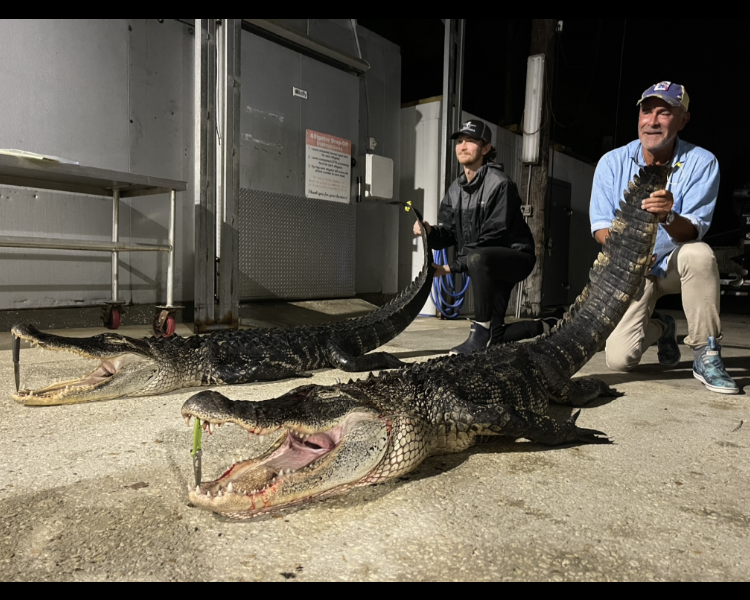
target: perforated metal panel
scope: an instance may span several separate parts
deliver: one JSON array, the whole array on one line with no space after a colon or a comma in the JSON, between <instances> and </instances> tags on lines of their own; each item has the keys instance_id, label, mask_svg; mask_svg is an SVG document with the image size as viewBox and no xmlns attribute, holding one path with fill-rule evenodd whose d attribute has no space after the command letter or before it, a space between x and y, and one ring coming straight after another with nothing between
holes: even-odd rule
<instances>
[{"instance_id":1,"label":"perforated metal panel","mask_svg":"<svg viewBox=\"0 0 750 600\"><path fill-rule=\"evenodd\" d=\"M239 218L240 226L240 300L333 298L355 296L356 236L356 207L352 204L314 200L302 197L241 188L240 193Z\"/></svg>"}]
</instances>

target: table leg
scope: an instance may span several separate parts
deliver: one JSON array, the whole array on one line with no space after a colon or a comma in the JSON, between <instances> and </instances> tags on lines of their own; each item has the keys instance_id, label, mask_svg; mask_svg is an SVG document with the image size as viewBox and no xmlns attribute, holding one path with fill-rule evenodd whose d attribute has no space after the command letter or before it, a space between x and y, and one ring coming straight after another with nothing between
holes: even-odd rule
<instances>
[{"instance_id":1,"label":"table leg","mask_svg":"<svg viewBox=\"0 0 750 600\"><path fill-rule=\"evenodd\" d=\"M175 231L176 209L176 194L175 190L170 190L170 210L169 233L169 240L170 250L168 256L167 279L167 306L172 307L174 302L174 269L175 247Z\"/></svg>"},{"instance_id":2,"label":"table leg","mask_svg":"<svg viewBox=\"0 0 750 600\"><path fill-rule=\"evenodd\" d=\"M119 288L119 274L118 269L119 251L112 251L112 264L111 268L112 272L111 286L112 302L118 302ZM112 234L112 241L115 243L119 242L119 211L120 191L116 189L113 192L113 211Z\"/></svg>"}]
</instances>

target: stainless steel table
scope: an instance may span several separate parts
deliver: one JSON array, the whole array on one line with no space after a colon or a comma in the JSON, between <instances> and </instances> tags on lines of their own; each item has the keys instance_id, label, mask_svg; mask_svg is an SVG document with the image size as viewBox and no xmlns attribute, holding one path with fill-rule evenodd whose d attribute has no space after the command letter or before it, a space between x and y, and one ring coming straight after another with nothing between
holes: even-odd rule
<instances>
[{"instance_id":1,"label":"stainless steel table","mask_svg":"<svg viewBox=\"0 0 750 600\"><path fill-rule=\"evenodd\" d=\"M183 307L174 305L174 256L175 232L176 192L187 190L187 182L165 179L43 160L32 159L0 154L0 185L8 185L111 197L113 202L112 242L9 236L0 236L0 247L98 251L112 253L111 300L106 302L103 318L108 328L115 329L119 326L123 303L118 299L119 291L118 256L121 251L137 251L166 252L168 256L166 305L157 306L158 311L154 320L155 335L171 336L174 332L176 310ZM119 241L119 206L121 198L160 194L169 193L170 203L169 234L168 244L154 244L124 243Z\"/></svg>"}]
</instances>

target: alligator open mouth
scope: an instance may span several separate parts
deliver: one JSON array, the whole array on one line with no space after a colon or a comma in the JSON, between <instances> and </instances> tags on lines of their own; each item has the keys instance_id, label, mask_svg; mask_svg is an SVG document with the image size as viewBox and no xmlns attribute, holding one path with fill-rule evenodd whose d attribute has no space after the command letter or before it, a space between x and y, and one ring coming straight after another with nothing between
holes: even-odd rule
<instances>
[{"instance_id":1,"label":"alligator open mouth","mask_svg":"<svg viewBox=\"0 0 750 600\"><path fill-rule=\"evenodd\" d=\"M30 405L34 399L45 400L52 400L63 397L65 393L88 392L104 384L119 371L122 364L126 362L131 355L125 355L114 359L108 359L102 360L99 366L89 374L81 378L77 379L56 382L48 386L35 390L21 389L12 397L18 401Z\"/></svg>"},{"instance_id":2,"label":"alligator open mouth","mask_svg":"<svg viewBox=\"0 0 750 600\"><path fill-rule=\"evenodd\" d=\"M105 334L91 338L70 338L44 333L29 325L17 325L11 329L13 337L13 358L16 380L16 393L11 396L17 401L25 405L47 405L66 404L113 398L125 395L136 395L146 389L158 370L155 362L146 355L148 347L143 348L143 343L117 334ZM89 359L97 359L101 362L94 370L79 378L56 382L38 389L20 388L20 345L22 340L29 342L31 346L47 351L70 352Z\"/></svg>"},{"instance_id":3,"label":"alligator open mouth","mask_svg":"<svg viewBox=\"0 0 750 600\"><path fill-rule=\"evenodd\" d=\"M235 462L217 480L202 482L189 492L190 501L196 506L235 518L248 518L340 493L363 482L381 461L388 445L388 423L376 414L365 411L349 412L330 427L317 429L312 426L291 423L270 427L229 418L209 417L195 406L195 398L207 395L217 396L232 403L216 392L203 392L187 401L181 413L189 425L193 417L201 419L203 428L209 432L226 423L233 422L249 432L249 436L279 433L278 437L269 450L259 457ZM368 440L365 452L362 440Z\"/></svg>"},{"instance_id":4,"label":"alligator open mouth","mask_svg":"<svg viewBox=\"0 0 750 600\"><path fill-rule=\"evenodd\" d=\"M292 475L299 473L298 478L306 476L305 468L312 472L317 467L316 462L327 455L337 447L342 440L344 428L343 423L329 431L307 434L289 429L284 431L270 450L262 457L238 462L232 465L221 477L214 481L201 483L192 493L196 496L203 496L197 500L213 499L212 509L221 512L222 505L233 505L232 493L242 495L251 500L253 509L267 505L267 498L283 483L292 479ZM203 422L204 430L221 424L212 424ZM186 422L190 425L190 418L186 417Z\"/></svg>"}]
</instances>

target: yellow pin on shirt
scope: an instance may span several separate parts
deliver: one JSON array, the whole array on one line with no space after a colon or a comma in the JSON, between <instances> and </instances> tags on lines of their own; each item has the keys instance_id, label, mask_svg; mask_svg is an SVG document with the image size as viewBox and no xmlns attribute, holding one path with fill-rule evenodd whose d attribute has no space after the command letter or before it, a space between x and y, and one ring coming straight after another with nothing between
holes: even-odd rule
<instances>
[{"instance_id":1,"label":"yellow pin on shirt","mask_svg":"<svg viewBox=\"0 0 750 600\"><path fill-rule=\"evenodd\" d=\"M676 162L674 166L670 175L667 182L667 187L668 187L673 183L672 180L672 174L678 169L682 169L684 164L680 162Z\"/></svg>"}]
</instances>

